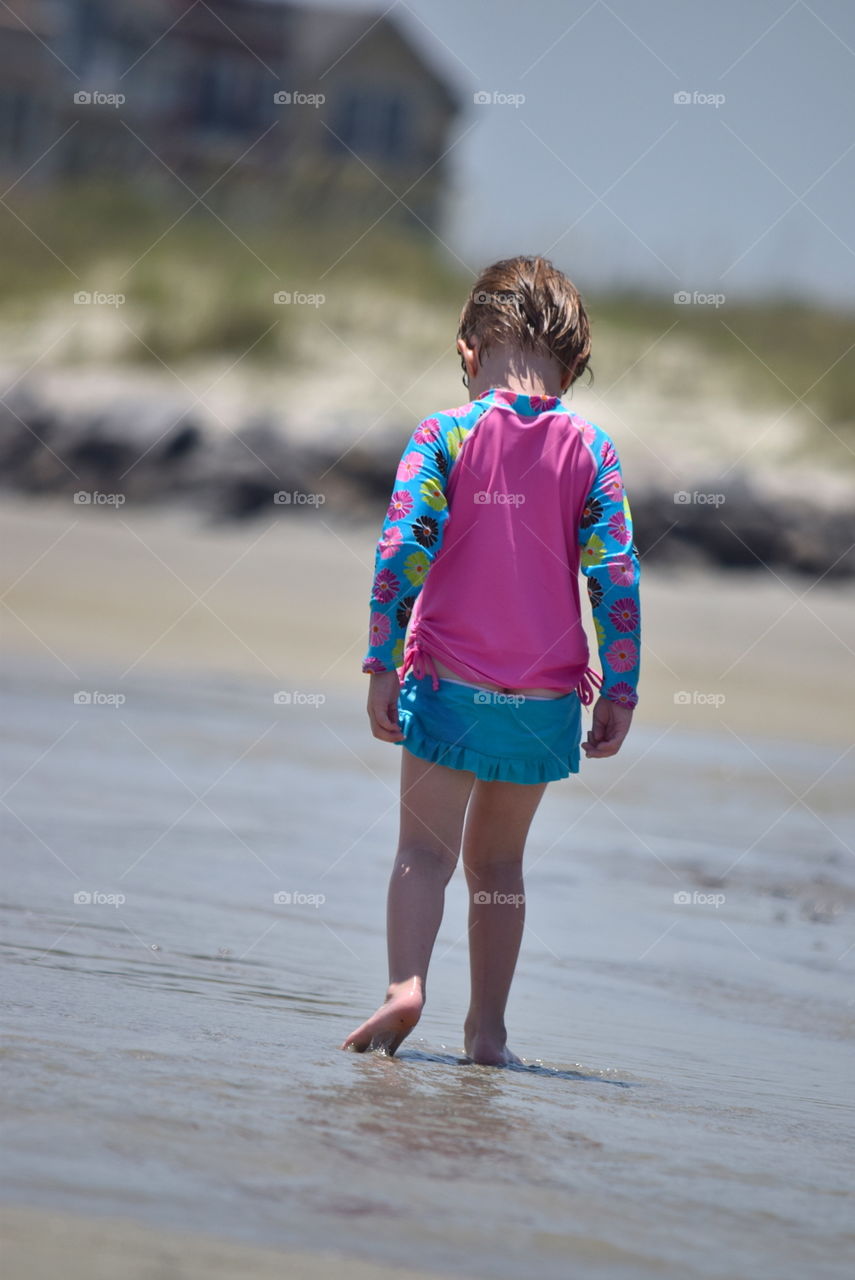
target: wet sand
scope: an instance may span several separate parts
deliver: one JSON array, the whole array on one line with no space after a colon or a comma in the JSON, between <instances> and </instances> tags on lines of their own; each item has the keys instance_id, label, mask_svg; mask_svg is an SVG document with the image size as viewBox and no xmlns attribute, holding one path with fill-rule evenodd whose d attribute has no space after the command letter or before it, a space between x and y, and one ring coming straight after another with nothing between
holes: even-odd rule
<instances>
[{"instance_id":1,"label":"wet sand","mask_svg":"<svg viewBox=\"0 0 855 1280\"><path fill-rule=\"evenodd\" d=\"M5 1276L34 1280L102 1280L150 1280L155 1275L175 1280L278 1280L327 1280L342 1269L342 1258L333 1254L305 1254L238 1246L223 1238L194 1236L185 1232L145 1229L133 1221L108 1219L86 1220L69 1215L20 1209L0 1211L0 1228ZM349 1259L345 1266L351 1280L432 1280L428 1272L379 1266Z\"/></svg>"},{"instance_id":2,"label":"wet sand","mask_svg":"<svg viewBox=\"0 0 855 1280\"><path fill-rule=\"evenodd\" d=\"M0 532L6 552L4 642L7 653L38 654L70 673L88 663L119 679L135 672L182 671L292 683L308 691L328 686L363 691L366 679L360 672L377 527L327 522L322 509L299 518L206 528L194 512L184 516L75 507L70 501L35 503L7 499L0 510ZM723 725L801 741L849 743L853 719L844 692L855 649L855 598L847 582L819 582L787 574L644 568L645 650L638 722L712 730Z\"/></svg>"},{"instance_id":3,"label":"wet sand","mask_svg":"<svg viewBox=\"0 0 855 1280\"><path fill-rule=\"evenodd\" d=\"M373 533L301 521L200 532L193 521L8 503L0 516L6 555L2 749L5 998L2 1228L11 1277L258 1275L421 1275L598 1280L848 1279L852 1221L851 986L855 955L855 873L848 689L854 610L841 589L773 579L648 573L645 600L650 646L641 707L624 753L549 789L528 842L526 938L509 1011L510 1042L525 1067L507 1072L459 1065L467 986L465 888L459 870L450 884L424 1019L396 1059L340 1054L335 1046L378 1002L385 978L384 893L396 832L398 750L367 737L361 659Z\"/></svg>"}]
</instances>

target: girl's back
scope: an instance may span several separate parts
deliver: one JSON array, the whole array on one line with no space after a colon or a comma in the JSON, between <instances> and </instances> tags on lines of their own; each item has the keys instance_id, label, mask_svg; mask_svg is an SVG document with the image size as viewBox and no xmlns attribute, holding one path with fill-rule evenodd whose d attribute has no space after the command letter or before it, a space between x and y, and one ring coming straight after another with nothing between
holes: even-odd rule
<instances>
[{"instance_id":1,"label":"girl's back","mask_svg":"<svg viewBox=\"0 0 855 1280\"><path fill-rule=\"evenodd\" d=\"M522 859L529 826L548 782L579 772L581 748L590 759L616 755L629 729L636 697L639 652L638 560L616 450L604 432L571 412L559 399L588 365L590 336L586 311L573 283L544 258L520 258L497 262L480 276L461 313L458 344L472 401L419 422L402 455L378 547L371 601L369 650L362 669L372 674L367 707L374 737L402 746L399 843L387 898L389 981L386 998L376 1013L348 1036L344 1047L393 1052L418 1021L424 1003L428 965L442 915L445 886L462 849L470 900L468 930L472 995L464 1026L464 1049L471 1061L503 1066L520 1061L508 1050L504 1014L522 935L524 901ZM582 742L582 707L594 699L578 586L580 569L587 579L603 675L586 741Z\"/></svg>"},{"instance_id":2,"label":"girl's back","mask_svg":"<svg viewBox=\"0 0 855 1280\"><path fill-rule=\"evenodd\" d=\"M605 695L633 707L638 660L637 558L632 545L631 519L615 447L604 431L569 411L560 399L491 387L468 405L438 413L420 423L402 457L378 550L374 589L371 644L363 669L381 671L436 659L468 681L513 689L532 687L566 692L578 687L584 702L591 698L588 645L581 617L578 575L585 572L606 676Z\"/></svg>"}]
</instances>

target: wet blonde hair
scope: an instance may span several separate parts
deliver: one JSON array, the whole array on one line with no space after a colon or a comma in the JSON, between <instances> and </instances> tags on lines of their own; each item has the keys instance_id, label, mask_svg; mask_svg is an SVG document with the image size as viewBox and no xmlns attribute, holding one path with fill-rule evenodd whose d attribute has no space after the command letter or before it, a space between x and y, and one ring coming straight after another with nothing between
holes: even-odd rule
<instances>
[{"instance_id":1,"label":"wet blonde hair","mask_svg":"<svg viewBox=\"0 0 855 1280\"><path fill-rule=\"evenodd\" d=\"M496 262L481 272L461 312L458 334L469 346L476 337L482 354L499 345L507 345L554 359L573 384L588 366L591 349L589 320L580 294L571 281L548 260L540 256L521 256Z\"/></svg>"}]
</instances>

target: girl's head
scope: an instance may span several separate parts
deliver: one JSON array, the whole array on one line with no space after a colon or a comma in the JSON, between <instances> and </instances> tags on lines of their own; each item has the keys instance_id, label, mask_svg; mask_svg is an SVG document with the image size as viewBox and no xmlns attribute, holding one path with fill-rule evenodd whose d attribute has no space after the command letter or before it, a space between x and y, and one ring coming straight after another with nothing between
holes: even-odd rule
<instances>
[{"instance_id":1,"label":"girl's head","mask_svg":"<svg viewBox=\"0 0 855 1280\"><path fill-rule=\"evenodd\" d=\"M551 374L563 394L588 366L591 348L589 322L580 294L571 281L548 260L539 256L523 256L496 262L480 274L461 312L457 343L465 373L472 373L473 364L479 370L487 363L513 371L533 366Z\"/></svg>"}]
</instances>

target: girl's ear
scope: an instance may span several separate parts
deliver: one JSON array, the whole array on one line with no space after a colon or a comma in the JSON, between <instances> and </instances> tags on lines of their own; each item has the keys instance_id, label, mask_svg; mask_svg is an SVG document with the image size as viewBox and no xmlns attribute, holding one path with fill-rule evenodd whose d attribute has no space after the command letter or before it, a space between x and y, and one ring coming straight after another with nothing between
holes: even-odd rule
<instances>
[{"instance_id":1,"label":"girl's ear","mask_svg":"<svg viewBox=\"0 0 855 1280\"><path fill-rule=\"evenodd\" d=\"M469 345L463 337L457 339L457 348L461 358L461 364L464 370L464 384L468 387L469 383L477 374L479 368L477 340L473 340L473 345Z\"/></svg>"}]
</instances>

